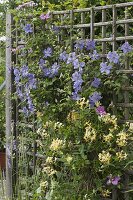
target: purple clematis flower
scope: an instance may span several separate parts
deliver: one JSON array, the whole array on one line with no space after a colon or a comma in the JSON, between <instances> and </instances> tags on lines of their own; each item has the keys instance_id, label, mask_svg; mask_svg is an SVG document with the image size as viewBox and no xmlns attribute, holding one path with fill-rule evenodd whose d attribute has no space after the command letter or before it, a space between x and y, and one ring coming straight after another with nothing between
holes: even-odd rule
<instances>
[{"instance_id":1,"label":"purple clematis flower","mask_svg":"<svg viewBox=\"0 0 133 200\"><path fill-rule=\"evenodd\" d=\"M89 96L90 104L92 108L98 101L102 99L101 94L102 93L94 92L93 94Z\"/></svg>"},{"instance_id":2,"label":"purple clematis flower","mask_svg":"<svg viewBox=\"0 0 133 200\"><path fill-rule=\"evenodd\" d=\"M81 90L81 88L83 81L84 80L80 79L76 81L75 80L73 87L76 93L77 92Z\"/></svg>"},{"instance_id":3,"label":"purple clematis flower","mask_svg":"<svg viewBox=\"0 0 133 200\"><path fill-rule=\"evenodd\" d=\"M19 69L15 68L14 69L15 81L16 84L18 84L20 80L20 73Z\"/></svg>"},{"instance_id":4,"label":"purple clematis flower","mask_svg":"<svg viewBox=\"0 0 133 200\"><path fill-rule=\"evenodd\" d=\"M23 110L24 115L27 117L29 114L29 112L27 108L25 107L27 106L23 107L22 112Z\"/></svg>"},{"instance_id":5,"label":"purple clematis flower","mask_svg":"<svg viewBox=\"0 0 133 200\"><path fill-rule=\"evenodd\" d=\"M42 20L46 20L50 18L50 13L44 14L42 13L40 16L41 21Z\"/></svg>"},{"instance_id":6,"label":"purple clematis flower","mask_svg":"<svg viewBox=\"0 0 133 200\"><path fill-rule=\"evenodd\" d=\"M50 57L51 57L52 53L52 49L49 47L43 51L44 55L45 58Z\"/></svg>"},{"instance_id":7,"label":"purple clematis flower","mask_svg":"<svg viewBox=\"0 0 133 200\"><path fill-rule=\"evenodd\" d=\"M87 40L86 43L86 48L87 50L91 50L95 49L95 41L93 40Z\"/></svg>"},{"instance_id":8,"label":"purple clematis flower","mask_svg":"<svg viewBox=\"0 0 133 200\"><path fill-rule=\"evenodd\" d=\"M28 85L30 89L36 89L36 79L34 74L30 73L28 75Z\"/></svg>"},{"instance_id":9,"label":"purple clematis flower","mask_svg":"<svg viewBox=\"0 0 133 200\"><path fill-rule=\"evenodd\" d=\"M80 97L78 93L76 92L72 92L72 99L75 100L80 100Z\"/></svg>"},{"instance_id":10,"label":"purple clematis flower","mask_svg":"<svg viewBox=\"0 0 133 200\"><path fill-rule=\"evenodd\" d=\"M67 64L69 64L73 62L75 59L76 61L76 54L77 53L74 52L70 53L67 60Z\"/></svg>"},{"instance_id":11,"label":"purple clematis flower","mask_svg":"<svg viewBox=\"0 0 133 200\"><path fill-rule=\"evenodd\" d=\"M68 58L68 53L67 55L66 51L64 51L61 53L60 54L59 58L60 60L65 62Z\"/></svg>"},{"instance_id":12,"label":"purple clematis flower","mask_svg":"<svg viewBox=\"0 0 133 200\"><path fill-rule=\"evenodd\" d=\"M72 75L72 81L74 82L82 79L81 75L82 74L77 71L75 71Z\"/></svg>"},{"instance_id":13,"label":"purple clematis flower","mask_svg":"<svg viewBox=\"0 0 133 200\"><path fill-rule=\"evenodd\" d=\"M110 52L107 54L107 58L108 58L110 62L115 64L119 63L119 55L114 51L115 52Z\"/></svg>"},{"instance_id":14,"label":"purple clematis flower","mask_svg":"<svg viewBox=\"0 0 133 200\"><path fill-rule=\"evenodd\" d=\"M16 92L18 96L22 101L24 97L23 98L23 94L19 86L18 88L17 86L16 91Z\"/></svg>"},{"instance_id":15,"label":"purple clematis flower","mask_svg":"<svg viewBox=\"0 0 133 200\"><path fill-rule=\"evenodd\" d=\"M82 40L79 40L79 42L78 40L74 46L77 50L78 49L82 50L84 48L85 44L86 43Z\"/></svg>"},{"instance_id":16,"label":"purple clematis flower","mask_svg":"<svg viewBox=\"0 0 133 200\"><path fill-rule=\"evenodd\" d=\"M101 79L94 77L94 79L92 83L91 82L91 86L96 87L94 88L98 88L101 82Z\"/></svg>"},{"instance_id":17,"label":"purple clematis flower","mask_svg":"<svg viewBox=\"0 0 133 200\"><path fill-rule=\"evenodd\" d=\"M110 73L111 68L112 70L112 66L111 65L107 65L107 62L102 62L100 65L101 69L100 67L100 71L103 75L103 73L106 73L106 75L109 75Z\"/></svg>"},{"instance_id":18,"label":"purple clematis flower","mask_svg":"<svg viewBox=\"0 0 133 200\"><path fill-rule=\"evenodd\" d=\"M94 60L98 60L100 57L96 50L94 50L93 53L89 53L91 59Z\"/></svg>"},{"instance_id":19,"label":"purple clematis flower","mask_svg":"<svg viewBox=\"0 0 133 200\"><path fill-rule=\"evenodd\" d=\"M45 66L43 65L47 62L45 60L41 58L39 62L40 67L41 66Z\"/></svg>"},{"instance_id":20,"label":"purple clematis flower","mask_svg":"<svg viewBox=\"0 0 133 200\"><path fill-rule=\"evenodd\" d=\"M52 77L51 78L57 75L60 67L61 66L56 63L58 62L55 62L52 66L51 70L50 71L50 76L48 77Z\"/></svg>"},{"instance_id":21,"label":"purple clematis flower","mask_svg":"<svg viewBox=\"0 0 133 200\"><path fill-rule=\"evenodd\" d=\"M28 76L28 71L29 69L27 65L23 65L25 66L22 66L21 71L20 69L22 77L24 77L24 78Z\"/></svg>"},{"instance_id":22,"label":"purple clematis flower","mask_svg":"<svg viewBox=\"0 0 133 200\"><path fill-rule=\"evenodd\" d=\"M79 60L77 59L76 58L73 62L74 69L78 69L79 67Z\"/></svg>"},{"instance_id":23,"label":"purple clematis flower","mask_svg":"<svg viewBox=\"0 0 133 200\"><path fill-rule=\"evenodd\" d=\"M31 28L31 24L26 24L24 28L25 33L32 33L33 31L32 26Z\"/></svg>"},{"instance_id":24,"label":"purple clematis flower","mask_svg":"<svg viewBox=\"0 0 133 200\"><path fill-rule=\"evenodd\" d=\"M130 46L128 42L125 42L120 48L123 52L124 53L128 53L132 51L132 49L131 44Z\"/></svg>"},{"instance_id":25,"label":"purple clematis flower","mask_svg":"<svg viewBox=\"0 0 133 200\"><path fill-rule=\"evenodd\" d=\"M98 106L96 109L96 113L102 116L106 115L106 112L104 106Z\"/></svg>"},{"instance_id":26,"label":"purple clematis flower","mask_svg":"<svg viewBox=\"0 0 133 200\"><path fill-rule=\"evenodd\" d=\"M115 186L117 186L118 185L120 180L121 180L120 176L111 177L113 176L111 175L107 177L107 185L111 185L111 184Z\"/></svg>"}]
</instances>

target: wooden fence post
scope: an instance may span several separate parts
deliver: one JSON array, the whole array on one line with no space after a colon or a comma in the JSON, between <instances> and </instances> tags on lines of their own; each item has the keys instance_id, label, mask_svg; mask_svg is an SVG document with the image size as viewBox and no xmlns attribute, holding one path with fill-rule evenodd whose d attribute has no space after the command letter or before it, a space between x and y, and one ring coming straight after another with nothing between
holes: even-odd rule
<instances>
[{"instance_id":1,"label":"wooden fence post","mask_svg":"<svg viewBox=\"0 0 133 200\"><path fill-rule=\"evenodd\" d=\"M6 16L6 38L7 36L6 43L6 193L7 199L12 199L12 135L11 126L12 120L11 103L11 73L12 69L11 64L11 30L12 18L10 13L7 13Z\"/></svg>"}]
</instances>

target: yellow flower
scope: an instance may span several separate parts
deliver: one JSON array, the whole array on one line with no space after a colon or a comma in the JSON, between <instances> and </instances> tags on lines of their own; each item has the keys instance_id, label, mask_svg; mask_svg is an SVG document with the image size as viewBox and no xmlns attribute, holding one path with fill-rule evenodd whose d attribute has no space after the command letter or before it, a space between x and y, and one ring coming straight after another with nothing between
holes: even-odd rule
<instances>
[{"instance_id":1,"label":"yellow flower","mask_svg":"<svg viewBox=\"0 0 133 200\"><path fill-rule=\"evenodd\" d=\"M108 165L110 162L111 158L111 154L108 152L103 150L101 154L100 152L98 156L99 157L99 161L103 164Z\"/></svg>"},{"instance_id":2,"label":"yellow flower","mask_svg":"<svg viewBox=\"0 0 133 200\"><path fill-rule=\"evenodd\" d=\"M107 135L103 135L103 140L106 142L110 142L112 140L113 136L113 135L114 134L110 133Z\"/></svg>"},{"instance_id":3,"label":"yellow flower","mask_svg":"<svg viewBox=\"0 0 133 200\"><path fill-rule=\"evenodd\" d=\"M53 162L53 157L47 157L46 162L46 164L52 164Z\"/></svg>"},{"instance_id":4,"label":"yellow flower","mask_svg":"<svg viewBox=\"0 0 133 200\"><path fill-rule=\"evenodd\" d=\"M63 125L63 124L59 122L56 122L54 125L54 129L57 130L55 129L59 129L64 126Z\"/></svg>"},{"instance_id":5,"label":"yellow flower","mask_svg":"<svg viewBox=\"0 0 133 200\"><path fill-rule=\"evenodd\" d=\"M48 182L46 181L42 182L41 181L40 186L41 188L46 189L48 185Z\"/></svg>"},{"instance_id":6,"label":"yellow flower","mask_svg":"<svg viewBox=\"0 0 133 200\"><path fill-rule=\"evenodd\" d=\"M88 100L86 101L84 97L82 98L81 99L77 101L77 105L79 105L82 110L84 106L88 106L89 101Z\"/></svg>"},{"instance_id":7,"label":"yellow flower","mask_svg":"<svg viewBox=\"0 0 133 200\"><path fill-rule=\"evenodd\" d=\"M49 166L45 166L42 171L48 175L49 176L51 176L57 173L57 171L53 169Z\"/></svg>"},{"instance_id":8,"label":"yellow flower","mask_svg":"<svg viewBox=\"0 0 133 200\"><path fill-rule=\"evenodd\" d=\"M111 193L108 189L105 189L101 191L102 196L105 197L109 197Z\"/></svg>"},{"instance_id":9,"label":"yellow flower","mask_svg":"<svg viewBox=\"0 0 133 200\"><path fill-rule=\"evenodd\" d=\"M128 134L123 131L121 131L118 135L117 133L117 138L116 142L119 147L121 147L126 146L128 137Z\"/></svg>"},{"instance_id":10,"label":"yellow flower","mask_svg":"<svg viewBox=\"0 0 133 200\"><path fill-rule=\"evenodd\" d=\"M89 126L85 128L86 130L84 137L84 140L87 142L92 142L96 140L96 132L94 128L93 130L93 128Z\"/></svg>"},{"instance_id":11,"label":"yellow flower","mask_svg":"<svg viewBox=\"0 0 133 200\"><path fill-rule=\"evenodd\" d=\"M49 128L51 126L52 122L53 121L48 120L50 121L48 121L43 125L45 129Z\"/></svg>"},{"instance_id":12,"label":"yellow flower","mask_svg":"<svg viewBox=\"0 0 133 200\"><path fill-rule=\"evenodd\" d=\"M52 144L51 142L50 148L51 150L56 151L62 149L63 145L64 145L63 140L61 140L57 138L58 139L53 139Z\"/></svg>"},{"instance_id":13,"label":"yellow flower","mask_svg":"<svg viewBox=\"0 0 133 200\"><path fill-rule=\"evenodd\" d=\"M116 153L116 155L119 160L119 161L124 160L127 158L127 153L122 150L121 151Z\"/></svg>"},{"instance_id":14,"label":"yellow flower","mask_svg":"<svg viewBox=\"0 0 133 200\"><path fill-rule=\"evenodd\" d=\"M70 164L73 159L72 156L68 155L66 158L67 163Z\"/></svg>"},{"instance_id":15,"label":"yellow flower","mask_svg":"<svg viewBox=\"0 0 133 200\"><path fill-rule=\"evenodd\" d=\"M132 130L133 130L133 123L130 123L130 125L129 129Z\"/></svg>"},{"instance_id":16,"label":"yellow flower","mask_svg":"<svg viewBox=\"0 0 133 200\"><path fill-rule=\"evenodd\" d=\"M67 117L67 120L71 122L72 121L77 121L75 120L79 119L79 114L75 111L74 110L70 112Z\"/></svg>"},{"instance_id":17,"label":"yellow flower","mask_svg":"<svg viewBox=\"0 0 133 200\"><path fill-rule=\"evenodd\" d=\"M102 116L101 120L102 118L102 120L105 124L109 124L110 125L114 127L109 127L109 131L112 132L118 128L117 121L117 119L115 115L110 115L108 112L106 115Z\"/></svg>"}]
</instances>

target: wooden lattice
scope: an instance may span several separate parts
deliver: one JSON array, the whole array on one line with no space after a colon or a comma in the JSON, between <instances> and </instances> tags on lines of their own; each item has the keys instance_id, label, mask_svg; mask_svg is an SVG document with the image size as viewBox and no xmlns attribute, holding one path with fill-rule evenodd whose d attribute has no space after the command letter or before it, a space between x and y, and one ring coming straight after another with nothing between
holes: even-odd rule
<instances>
[{"instance_id":1,"label":"wooden lattice","mask_svg":"<svg viewBox=\"0 0 133 200\"><path fill-rule=\"evenodd\" d=\"M60 11L56 11L52 12L53 19L53 23L58 23L59 20L61 24L58 27L63 30L70 30L71 45L72 47L74 31L78 36L79 38L84 39L89 39L94 40L99 44L101 43L102 54L101 56L104 62L106 57L107 50L115 51L120 43L124 41L129 41L132 45L133 37L132 27L133 19L129 15L129 9L133 9L133 2L129 3L125 3L113 5L94 7L90 8L70 10ZM133 97L133 86L128 79L125 85L121 85L121 93L124 93L124 102L118 103L115 93L113 98L114 100L114 113L116 113L116 108L120 108L124 111L124 115L120 122L129 122L133 123L133 103L129 96L132 95ZM125 59L125 64L124 68L117 70L117 74L118 73L126 74L130 80L130 76L133 73L133 69L130 65L129 61ZM123 17L123 19L119 19L119 15L119 11ZM123 32L121 33L117 30L119 29ZM64 20L68 18L70 20ZM110 33L110 35L106 35ZM77 33L80 32L80 34Z\"/></svg>"}]
</instances>

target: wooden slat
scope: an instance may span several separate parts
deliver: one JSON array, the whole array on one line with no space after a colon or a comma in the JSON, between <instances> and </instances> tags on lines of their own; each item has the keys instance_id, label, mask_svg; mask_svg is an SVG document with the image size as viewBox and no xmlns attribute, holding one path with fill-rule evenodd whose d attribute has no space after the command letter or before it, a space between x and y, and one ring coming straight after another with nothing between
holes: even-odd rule
<instances>
[{"instance_id":1,"label":"wooden slat","mask_svg":"<svg viewBox=\"0 0 133 200\"><path fill-rule=\"evenodd\" d=\"M12 188L12 150L11 152L12 146L12 111L11 113L12 107L11 100L11 96L12 90L11 92L12 84L11 73L12 69L11 52L12 46L11 35L12 17L10 13L7 13L6 16L6 38L7 36L6 43L6 197L11 200L13 191Z\"/></svg>"},{"instance_id":2,"label":"wooden slat","mask_svg":"<svg viewBox=\"0 0 133 200\"><path fill-rule=\"evenodd\" d=\"M84 24L85 22L85 13L81 13L81 24ZM81 38L84 39L85 39L85 30L86 29L82 28L82 33Z\"/></svg>"},{"instance_id":3,"label":"wooden slat","mask_svg":"<svg viewBox=\"0 0 133 200\"><path fill-rule=\"evenodd\" d=\"M106 54L106 42L102 42L102 53L103 55ZM106 27L104 26L102 26L102 39L105 38L106 38ZM102 10L102 22L104 23L106 20L106 10ZM102 61L105 62L106 58L105 60L106 57L102 57Z\"/></svg>"},{"instance_id":4,"label":"wooden slat","mask_svg":"<svg viewBox=\"0 0 133 200\"><path fill-rule=\"evenodd\" d=\"M133 74L133 70L116 70L116 73L122 73L129 74Z\"/></svg>"},{"instance_id":5,"label":"wooden slat","mask_svg":"<svg viewBox=\"0 0 133 200\"><path fill-rule=\"evenodd\" d=\"M94 10L95 9L91 8L90 13L90 39L93 40L94 38Z\"/></svg>"},{"instance_id":6,"label":"wooden slat","mask_svg":"<svg viewBox=\"0 0 133 200\"><path fill-rule=\"evenodd\" d=\"M98 22L93 24L94 27L99 27L113 25L113 21L106 21L108 22L105 21L103 22ZM73 28L88 28L92 25L90 23L86 24L84 23L80 23L82 24L75 24L74 23ZM120 20L116 21L116 25L121 25L127 23L127 24L132 23L133 23L133 19L130 19L126 20ZM72 26L68 25L61 25L63 26L59 26L57 27L64 28L69 28ZM103 11L105 11L104 9Z\"/></svg>"},{"instance_id":7,"label":"wooden slat","mask_svg":"<svg viewBox=\"0 0 133 200\"><path fill-rule=\"evenodd\" d=\"M71 51L73 51L73 29L74 15L73 10L71 10L70 13L70 21L71 23L70 28L71 26L70 33L70 39Z\"/></svg>"},{"instance_id":8,"label":"wooden slat","mask_svg":"<svg viewBox=\"0 0 133 200\"><path fill-rule=\"evenodd\" d=\"M124 96L125 104L129 103L129 93L126 89L124 92ZM125 23L125 39L129 34L129 24ZM129 108L126 107L124 111L125 119L126 121L129 117ZM129 70L129 58L126 57L125 60L125 70ZM125 7L125 19L128 19L128 9L129 8ZM129 86L129 80L126 81L124 86L127 87ZM127 41L126 39L125 41Z\"/></svg>"},{"instance_id":9,"label":"wooden slat","mask_svg":"<svg viewBox=\"0 0 133 200\"><path fill-rule=\"evenodd\" d=\"M127 3L115 4L116 9L117 8L128 7L133 6L133 2L129 2ZM105 9L112 9L112 5L108 5L104 6L100 6L94 7L94 11L97 11ZM64 10L62 11L55 11L51 12L53 13L53 15L65 14L69 14L70 12L70 10ZM86 8L82 9L76 9L72 10L74 11L74 13L86 12L90 11L90 8Z\"/></svg>"},{"instance_id":10,"label":"wooden slat","mask_svg":"<svg viewBox=\"0 0 133 200\"><path fill-rule=\"evenodd\" d=\"M128 108L133 108L133 103L116 103L115 105L119 107Z\"/></svg>"},{"instance_id":11,"label":"wooden slat","mask_svg":"<svg viewBox=\"0 0 133 200\"><path fill-rule=\"evenodd\" d=\"M112 31L112 40L113 38L112 43L112 51L115 51L116 49L116 33L117 27L116 23L117 19L117 12L116 7L114 4L112 10L113 14L113 18ZM113 92L113 105L116 105L117 100L116 95L114 90ZM113 106L113 111L114 115L117 115L117 107ZM115 196L114 195L113 200L115 200Z\"/></svg>"}]
</instances>

